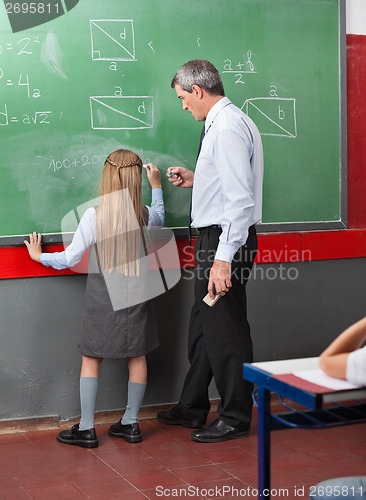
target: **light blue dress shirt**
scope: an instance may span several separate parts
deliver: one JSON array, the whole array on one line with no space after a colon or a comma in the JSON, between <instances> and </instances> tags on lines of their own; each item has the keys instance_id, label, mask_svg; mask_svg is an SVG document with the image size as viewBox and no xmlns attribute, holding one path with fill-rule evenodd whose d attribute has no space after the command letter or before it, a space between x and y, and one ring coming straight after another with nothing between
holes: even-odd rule
<instances>
[{"instance_id":1,"label":"light blue dress shirt","mask_svg":"<svg viewBox=\"0 0 366 500\"><path fill-rule=\"evenodd\" d=\"M74 266L80 261L85 251L96 242L96 212L94 207L87 209L81 219L70 245L63 252L45 253L41 253L41 263L45 266L60 270ZM147 207L149 212L148 227L163 226L165 215L162 188L152 188L152 200L151 207Z\"/></svg>"},{"instance_id":2,"label":"light blue dress shirt","mask_svg":"<svg viewBox=\"0 0 366 500\"><path fill-rule=\"evenodd\" d=\"M255 123L227 98L223 97L210 109L205 122L205 133L195 171L192 199L192 226L198 228L214 225L222 225L222 232L215 259L231 262L235 253L247 240L249 227L262 220L263 151L261 138Z\"/></svg>"}]
</instances>

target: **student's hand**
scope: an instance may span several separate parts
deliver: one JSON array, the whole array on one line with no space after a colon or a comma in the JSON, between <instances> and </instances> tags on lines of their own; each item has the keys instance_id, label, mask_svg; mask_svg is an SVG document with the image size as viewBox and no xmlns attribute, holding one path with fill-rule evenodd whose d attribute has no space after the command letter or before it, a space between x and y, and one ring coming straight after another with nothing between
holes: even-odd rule
<instances>
[{"instance_id":1,"label":"student's hand","mask_svg":"<svg viewBox=\"0 0 366 500\"><path fill-rule=\"evenodd\" d=\"M231 263L229 262L219 260L215 260L210 271L208 287L208 291L212 300L215 296L215 294L219 294L222 296L226 294L232 286L231 277Z\"/></svg>"},{"instance_id":2,"label":"student's hand","mask_svg":"<svg viewBox=\"0 0 366 500\"><path fill-rule=\"evenodd\" d=\"M190 170L183 167L176 166L168 168L167 174L168 179L174 186L184 188L190 188L193 186L194 176L194 172Z\"/></svg>"},{"instance_id":3,"label":"student's hand","mask_svg":"<svg viewBox=\"0 0 366 500\"><path fill-rule=\"evenodd\" d=\"M161 182L161 177L160 172L157 166L152 163L151 163L144 165L145 170L147 174L147 177L149 181L152 188L160 188L162 187Z\"/></svg>"},{"instance_id":4,"label":"student's hand","mask_svg":"<svg viewBox=\"0 0 366 500\"><path fill-rule=\"evenodd\" d=\"M40 258L42 253L41 248L41 235L38 233L34 232L29 235L29 243L27 240L23 240L28 250L30 257L34 260L38 262L40 262Z\"/></svg>"}]
</instances>

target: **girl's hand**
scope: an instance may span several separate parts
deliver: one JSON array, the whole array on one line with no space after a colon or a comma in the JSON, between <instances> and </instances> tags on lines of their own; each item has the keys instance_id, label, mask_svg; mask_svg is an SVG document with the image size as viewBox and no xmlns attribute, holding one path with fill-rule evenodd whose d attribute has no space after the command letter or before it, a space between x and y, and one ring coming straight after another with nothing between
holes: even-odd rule
<instances>
[{"instance_id":1,"label":"girl's hand","mask_svg":"<svg viewBox=\"0 0 366 500\"><path fill-rule=\"evenodd\" d=\"M157 166L152 163L150 163L144 165L147 175L147 177L150 183L152 188L160 188L162 187L161 183L161 179L160 172Z\"/></svg>"},{"instance_id":2,"label":"girl's hand","mask_svg":"<svg viewBox=\"0 0 366 500\"><path fill-rule=\"evenodd\" d=\"M41 254L42 254L41 247L41 237L40 233L39 233L34 232L29 235L29 242L26 240L24 240L24 244L25 244L28 250L29 254L31 258L32 259L38 262L40 262Z\"/></svg>"}]
</instances>

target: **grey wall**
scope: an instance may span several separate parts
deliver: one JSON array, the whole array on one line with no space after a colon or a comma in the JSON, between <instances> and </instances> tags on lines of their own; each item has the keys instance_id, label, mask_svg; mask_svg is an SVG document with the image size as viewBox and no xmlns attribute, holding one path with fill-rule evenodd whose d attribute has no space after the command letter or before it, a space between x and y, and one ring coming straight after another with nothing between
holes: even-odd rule
<instances>
[{"instance_id":1,"label":"grey wall","mask_svg":"<svg viewBox=\"0 0 366 500\"><path fill-rule=\"evenodd\" d=\"M79 324L83 305L86 276L61 276L57 277L9 280L0 281L1 346L0 351L0 420L56 415L65 420L79 414L79 395L78 391L80 359L77 349ZM256 360L267 360L315 356L343 329L366 314L364 283L366 272L366 258L304 263L255 266L248 287L248 306ZM148 355L149 381L144 405L154 405L177 401L188 364L186 356L186 337L188 328L189 312L193 297L193 284L190 270L184 271L180 283L166 294L156 299L160 337L160 348ZM124 407L126 400L127 371L125 360L106 360L103 364L96 410L111 410ZM215 386L211 387L211 395L216 396Z\"/></svg>"}]
</instances>

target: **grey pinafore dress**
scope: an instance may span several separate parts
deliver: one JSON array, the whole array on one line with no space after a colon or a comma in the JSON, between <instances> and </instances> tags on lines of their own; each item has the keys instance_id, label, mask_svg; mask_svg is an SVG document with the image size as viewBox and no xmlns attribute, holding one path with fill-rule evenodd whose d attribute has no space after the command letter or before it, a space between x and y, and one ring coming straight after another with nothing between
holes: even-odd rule
<instances>
[{"instance_id":1,"label":"grey pinafore dress","mask_svg":"<svg viewBox=\"0 0 366 500\"><path fill-rule=\"evenodd\" d=\"M106 358L125 358L141 356L158 347L159 342L154 310L152 301L147 301L128 307L120 308L112 305L113 298L118 294L118 298L127 296L129 291L144 286L140 279L132 277L118 276L118 287L115 286L112 292L108 283L109 277L102 273L100 269L96 245L90 249L89 264L89 271L86 288L85 303L80 335L79 353L88 356Z\"/></svg>"}]
</instances>

